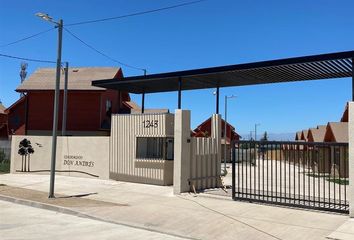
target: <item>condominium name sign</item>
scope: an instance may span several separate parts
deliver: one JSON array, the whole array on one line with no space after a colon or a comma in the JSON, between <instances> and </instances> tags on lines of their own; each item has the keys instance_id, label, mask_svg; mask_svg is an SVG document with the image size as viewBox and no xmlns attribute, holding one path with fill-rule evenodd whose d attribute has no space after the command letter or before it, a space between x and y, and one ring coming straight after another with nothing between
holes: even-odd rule
<instances>
[{"instance_id":1,"label":"condominium name sign","mask_svg":"<svg viewBox=\"0 0 354 240\"><path fill-rule=\"evenodd\" d=\"M82 155L64 155L63 158L63 165L71 166L86 167L94 167L95 165L94 161L86 161Z\"/></svg>"}]
</instances>

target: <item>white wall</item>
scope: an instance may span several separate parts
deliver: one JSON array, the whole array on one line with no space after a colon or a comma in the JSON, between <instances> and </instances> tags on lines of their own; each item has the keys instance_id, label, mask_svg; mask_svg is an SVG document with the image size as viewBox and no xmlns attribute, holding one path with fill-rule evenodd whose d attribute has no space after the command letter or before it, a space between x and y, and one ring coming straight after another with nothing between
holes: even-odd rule
<instances>
[{"instance_id":1,"label":"white wall","mask_svg":"<svg viewBox=\"0 0 354 240\"><path fill-rule=\"evenodd\" d=\"M220 186L220 178L221 172L219 155L220 156L222 152L217 152L217 145L218 141L214 138L194 137L191 139L190 174L189 179L191 185L197 190L201 190L211 188L215 188Z\"/></svg>"},{"instance_id":2,"label":"white wall","mask_svg":"<svg viewBox=\"0 0 354 240\"><path fill-rule=\"evenodd\" d=\"M173 178L174 194L178 194L190 191L190 187L189 183L191 163L191 139L190 116L190 110L185 110L177 109L175 112L175 118L174 141L174 169Z\"/></svg>"},{"instance_id":3,"label":"white wall","mask_svg":"<svg viewBox=\"0 0 354 240\"><path fill-rule=\"evenodd\" d=\"M201 190L209 188L220 187L221 163L221 120L220 115L214 114L212 117L212 133L210 138L191 138L190 121L190 110L176 110L175 115L175 135L174 182L174 194L179 194L185 192L196 190Z\"/></svg>"},{"instance_id":4,"label":"white wall","mask_svg":"<svg viewBox=\"0 0 354 240\"><path fill-rule=\"evenodd\" d=\"M173 137L174 131L174 114L117 114L112 116L111 134L110 143L110 166L109 168L110 178L115 180L153 184L162 185L171 185L173 180L173 160L153 159L137 159L136 157L137 137Z\"/></svg>"},{"instance_id":5,"label":"white wall","mask_svg":"<svg viewBox=\"0 0 354 240\"><path fill-rule=\"evenodd\" d=\"M348 124L349 132L349 192L349 198L348 196L349 201L350 217L354 217L354 102L349 102L349 112L348 110L349 116L349 126Z\"/></svg>"},{"instance_id":6,"label":"white wall","mask_svg":"<svg viewBox=\"0 0 354 240\"><path fill-rule=\"evenodd\" d=\"M58 174L70 176L89 177L107 179L109 178L109 137L63 137L59 136L57 142L56 169ZM49 136L25 136L15 135L12 137L11 158L11 173L28 172L28 159L30 159L29 169L29 173L41 173L48 174L50 169L51 153L51 146L52 138ZM27 164L25 169L22 169L22 157L18 153L20 140L29 139L34 150L33 154L26 158Z\"/></svg>"}]
</instances>

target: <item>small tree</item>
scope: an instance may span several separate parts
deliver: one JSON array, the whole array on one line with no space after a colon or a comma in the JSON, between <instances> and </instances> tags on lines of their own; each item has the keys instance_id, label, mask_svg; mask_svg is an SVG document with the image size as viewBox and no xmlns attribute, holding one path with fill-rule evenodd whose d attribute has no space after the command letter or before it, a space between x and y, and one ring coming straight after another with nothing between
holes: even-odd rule
<instances>
[{"instance_id":1,"label":"small tree","mask_svg":"<svg viewBox=\"0 0 354 240\"><path fill-rule=\"evenodd\" d=\"M6 160L6 155L3 149L0 149L0 164L6 161L7 159Z\"/></svg>"},{"instance_id":2,"label":"small tree","mask_svg":"<svg viewBox=\"0 0 354 240\"><path fill-rule=\"evenodd\" d=\"M266 131L265 131L262 138L261 137L261 141L268 141L268 135Z\"/></svg>"}]
</instances>

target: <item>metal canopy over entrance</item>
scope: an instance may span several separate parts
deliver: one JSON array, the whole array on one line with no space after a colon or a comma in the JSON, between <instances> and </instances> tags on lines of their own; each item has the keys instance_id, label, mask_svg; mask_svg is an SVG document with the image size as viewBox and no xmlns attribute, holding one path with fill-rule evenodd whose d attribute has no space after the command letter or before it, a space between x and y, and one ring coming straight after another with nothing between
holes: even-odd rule
<instances>
[{"instance_id":1,"label":"metal canopy over entrance","mask_svg":"<svg viewBox=\"0 0 354 240\"><path fill-rule=\"evenodd\" d=\"M152 93L173 91L201 89L223 87L240 86L261 84L323 79L352 77L353 65L354 51L347 52L342 52L301 57L283 59L250 63L207 68L156 74L128 77L120 79L112 79L92 81L94 86L120 90L132 93Z\"/></svg>"},{"instance_id":2,"label":"metal canopy over entrance","mask_svg":"<svg viewBox=\"0 0 354 240\"><path fill-rule=\"evenodd\" d=\"M191 70L127 77L120 79L110 79L96 80L92 82L93 86L119 90L137 94L143 94L142 106L144 105L145 93L150 93L178 91L178 109L181 109L182 90L190 90L216 88L216 113L219 113L219 88L224 87L241 86L261 84L327 79L337 78L352 77L354 82L353 71L353 65L354 51L341 52L292 58L240 64ZM352 84L352 100L354 100L354 83Z\"/></svg>"}]
</instances>

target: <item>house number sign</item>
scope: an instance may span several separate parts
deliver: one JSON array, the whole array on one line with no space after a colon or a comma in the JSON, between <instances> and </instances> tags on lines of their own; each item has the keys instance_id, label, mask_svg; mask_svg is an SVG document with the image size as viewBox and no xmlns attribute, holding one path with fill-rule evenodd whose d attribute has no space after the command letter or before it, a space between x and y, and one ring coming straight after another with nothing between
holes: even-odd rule
<instances>
[{"instance_id":1,"label":"house number sign","mask_svg":"<svg viewBox=\"0 0 354 240\"><path fill-rule=\"evenodd\" d=\"M157 128L159 124L158 120L146 120L142 122L143 124L143 128Z\"/></svg>"}]
</instances>

